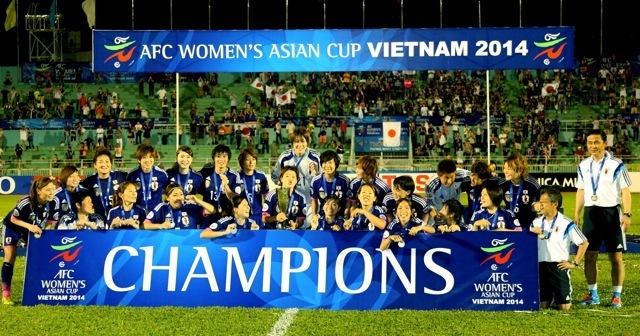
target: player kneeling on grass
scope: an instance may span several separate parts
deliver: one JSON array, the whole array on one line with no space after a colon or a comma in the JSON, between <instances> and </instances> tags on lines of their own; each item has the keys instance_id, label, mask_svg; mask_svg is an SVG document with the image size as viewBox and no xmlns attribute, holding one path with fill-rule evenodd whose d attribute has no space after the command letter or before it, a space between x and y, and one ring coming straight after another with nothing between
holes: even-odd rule
<instances>
[{"instance_id":1,"label":"player kneeling on grass","mask_svg":"<svg viewBox=\"0 0 640 336\"><path fill-rule=\"evenodd\" d=\"M335 194L331 194L324 199L323 212L323 216L315 216L311 221L311 225L310 229L315 230L325 230L342 231L345 220L339 213L341 209L340 203L341 201L339 197Z\"/></svg>"},{"instance_id":2,"label":"player kneeling on grass","mask_svg":"<svg viewBox=\"0 0 640 336\"><path fill-rule=\"evenodd\" d=\"M250 218L251 211L251 207L245 197L238 195L232 197L231 201L233 205L232 216L226 216L213 223L207 228L201 232L200 237L203 238L216 238L230 234L234 234L239 230L259 230L260 226L256 221Z\"/></svg>"},{"instance_id":3,"label":"player kneeling on grass","mask_svg":"<svg viewBox=\"0 0 640 336\"><path fill-rule=\"evenodd\" d=\"M571 306L571 287L570 270L578 266L584 256L589 244L586 238L576 224L570 219L558 211L562 204L562 194L556 187L546 187L541 193L539 204L542 215L533 221L530 232L537 234L539 238L538 243L539 278L540 288L540 308L548 308L553 299L559 310L568 310ZM571 243L578 245L578 249L574 260L569 262Z\"/></svg>"},{"instance_id":4,"label":"player kneeling on grass","mask_svg":"<svg viewBox=\"0 0 640 336\"><path fill-rule=\"evenodd\" d=\"M92 195L90 191L86 189L82 189L72 195L71 200L72 211L64 215L57 224L57 229L62 230L79 230L83 229L100 230L106 229L105 220L101 215L96 213L92 200Z\"/></svg>"},{"instance_id":5,"label":"player kneeling on grass","mask_svg":"<svg viewBox=\"0 0 640 336\"><path fill-rule=\"evenodd\" d=\"M499 205L503 198L503 190L496 185L490 184L483 187L481 194L481 209L477 211L472 215L471 220L472 226L468 229L475 231L489 230L492 231L522 231L519 221L511 210L501 208Z\"/></svg>"},{"instance_id":6,"label":"player kneeling on grass","mask_svg":"<svg viewBox=\"0 0 640 336\"><path fill-rule=\"evenodd\" d=\"M420 219L413 216L412 203L410 199L404 198L398 200L395 213L396 218L388 225L383 234L383 238L381 242L380 250L383 251L390 247L391 242L396 242L399 247L404 247L404 239L410 236L414 237L421 232L430 233L434 233L435 229Z\"/></svg>"}]
</instances>

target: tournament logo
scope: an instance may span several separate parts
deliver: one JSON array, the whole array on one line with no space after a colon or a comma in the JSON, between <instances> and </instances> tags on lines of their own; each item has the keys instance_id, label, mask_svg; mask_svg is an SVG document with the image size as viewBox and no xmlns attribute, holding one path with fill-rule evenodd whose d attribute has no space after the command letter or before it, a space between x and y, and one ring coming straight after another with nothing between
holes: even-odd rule
<instances>
[{"instance_id":1,"label":"tournament logo","mask_svg":"<svg viewBox=\"0 0 640 336\"><path fill-rule=\"evenodd\" d=\"M481 247L481 251L492 254L479 264L482 265L488 261L492 260L496 263L491 266L493 270L497 269L497 265L503 265L509 262L513 252L515 251L514 243L506 243L508 238L503 239L493 239L491 242L492 247ZM505 252L508 248L509 250Z\"/></svg>"},{"instance_id":2,"label":"tournament logo","mask_svg":"<svg viewBox=\"0 0 640 336\"><path fill-rule=\"evenodd\" d=\"M118 37L114 38L114 45L103 45L107 50L114 51L111 55L105 59L104 64L111 60L115 58L116 60L113 65L116 68L120 68L124 64L131 60L135 50L137 49L137 46L135 45L136 41L128 41L130 36L125 37ZM136 60L132 60L128 65L129 67Z\"/></svg>"},{"instance_id":3,"label":"tournament logo","mask_svg":"<svg viewBox=\"0 0 640 336\"><path fill-rule=\"evenodd\" d=\"M55 256L48 262L50 263L58 259L63 259L60 262L60 266L63 267L65 262L69 263L73 261L78 257L79 253L83 246L81 246L82 241L75 241L78 237L65 237L61 239L61 245L51 245L51 248L56 251L62 251Z\"/></svg>"},{"instance_id":4,"label":"tournament logo","mask_svg":"<svg viewBox=\"0 0 640 336\"><path fill-rule=\"evenodd\" d=\"M562 43L568 38L564 37L560 37L560 33L556 34L547 33L544 37L544 42L534 42L535 47L545 48L535 56L534 59L535 60L542 56L544 56L543 62L546 66L552 64L552 62L556 63L560 63L565 59L562 55L567 42Z\"/></svg>"}]
</instances>

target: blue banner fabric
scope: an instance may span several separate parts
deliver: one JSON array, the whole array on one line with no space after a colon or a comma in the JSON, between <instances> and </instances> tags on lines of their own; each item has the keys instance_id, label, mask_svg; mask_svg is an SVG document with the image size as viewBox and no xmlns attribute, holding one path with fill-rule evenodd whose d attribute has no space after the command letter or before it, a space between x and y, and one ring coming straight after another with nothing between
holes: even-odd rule
<instances>
[{"instance_id":1,"label":"blue banner fabric","mask_svg":"<svg viewBox=\"0 0 640 336\"><path fill-rule=\"evenodd\" d=\"M115 31L93 30L93 61L94 71L117 72L227 72L298 71L386 71L455 69L472 70L515 69L574 69L574 27L542 27L538 28L491 28L316 30L206 31Z\"/></svg>"},{"instance_id":2,"label":"blue banner fabric","mask_svg":"<svg viewBox=\"0 0 640 336\"><path fill-rule=\"evenodd\" d=\"M199 238L199 230L145 231L107 231L47 231L37 240L31 235L28 246L23 305L46 305L203 306L350 309L366 310L397 309L538 310L537 237L523 233L493 232L466 232L451 234L421 235L407 239L403 248L394 243L384 253L378 250L383 232L271 231L240 231L236 234L211 240Z\"/></svg>"}]
</instances>

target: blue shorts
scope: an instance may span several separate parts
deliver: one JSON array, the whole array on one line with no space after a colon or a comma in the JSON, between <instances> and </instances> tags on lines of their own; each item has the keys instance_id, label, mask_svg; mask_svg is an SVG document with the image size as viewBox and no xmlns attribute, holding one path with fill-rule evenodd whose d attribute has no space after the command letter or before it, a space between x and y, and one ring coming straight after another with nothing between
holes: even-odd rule
<instances>
[{"instance_id":1,"label":"blue shorts","mask_svg":"<svg viewBox=\"0 0 640 336\"><path fill-rule=\"evenodd\" d=\"M21 238L24 239L25 243L28 241L28 230L12 223L8 223L5 221L2 228L2 232L3 246L16 246Z\"/></svg>"}]
</instances>

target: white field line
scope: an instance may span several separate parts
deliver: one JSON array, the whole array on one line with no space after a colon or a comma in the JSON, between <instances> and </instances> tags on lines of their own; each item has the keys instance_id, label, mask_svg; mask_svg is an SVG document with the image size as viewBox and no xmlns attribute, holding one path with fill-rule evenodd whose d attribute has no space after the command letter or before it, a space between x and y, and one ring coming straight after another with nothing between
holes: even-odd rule
<instances>
[{"instance_id":1,"label":"white field line","mask_svg":"<svg viewBox=\"0 0 640 336\"><path fill-rule=\"evenodd\" d=\"M293 321L298 311L298 308L289 308L291 309L286 309L279 319L274 325L271 330L267 335L270 336L278 336L285 335L290 325Z\"/></svg>"}]
</instances>

